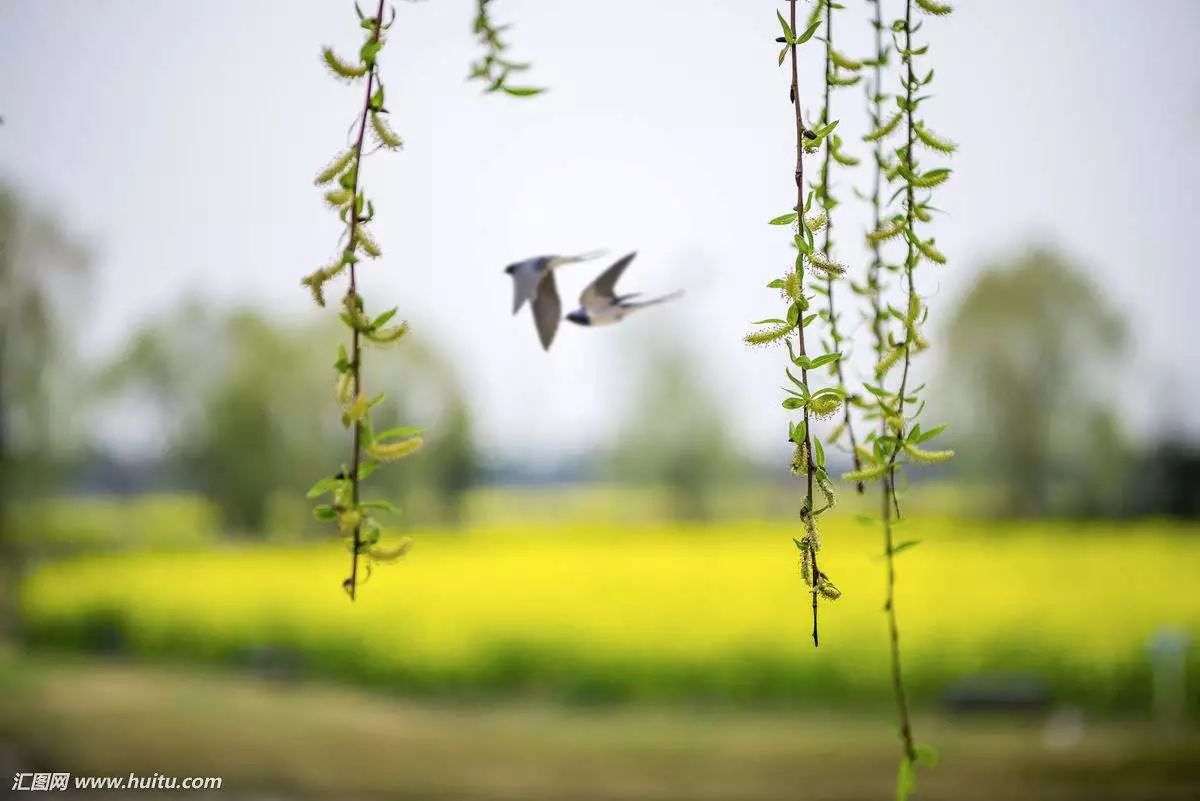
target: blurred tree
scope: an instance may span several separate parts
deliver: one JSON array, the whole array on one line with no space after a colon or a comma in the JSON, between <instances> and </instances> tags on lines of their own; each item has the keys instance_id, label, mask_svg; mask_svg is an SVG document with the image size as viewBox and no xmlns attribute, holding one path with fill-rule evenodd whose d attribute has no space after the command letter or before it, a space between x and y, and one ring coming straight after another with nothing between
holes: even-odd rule
<instances>
[{"instance_id":1,"label":"blurred tree","mask_svg":"<svg viewBox=\"0 0 1200 801\"><path fill-rule=\"evenodd\" d=\"M1125 334L1122 321L1095 286L1061 256L1046 249L1034 249L1010 262L986 268L958 306L946 331L947 354L942 392L958 438L968 440L962 465L1000 489L1000 514L1034 516L1052 512L1099 514L1118 507L1125 448L1112 403L1112 382L1106 379L1117 364Z\"/></svg>"},{"instance_id":2,"label":"blurred tree","mask_svg":"<svg viewBox=\"0 0 1200 801\"><path fill-rule=\"evenodd\" d=\"M75 394L65 391L74 373L67 344L70 301L81 294L73 289L84 276L88 260L86 249L63 229L55 217L31 211L14 189L0 185L0 561L7 566L0 580L0 632L11 626L11 597L21 556L8 532L11 523L10 504L14 498L45 493L52 480L56 459L79 442L67 405Z\"/></svg>"},{"instance_id":3,"label":"blurred tree","mask_svg":"<svg viewBox=\"0 0 1200 801\"><path fill-rule=\"evenodd\" d=\"M261 531L266 505L272 492L285 487L293 491L304 482L311 459L333 456L332 431L312 430L311 421L331 389L321 385L306 356L305 332L279 329L255 312L237 311L223 317L189 304L134 332L121 356L101 375L100 388L111 398L134 408L143 429L149 429L141 445L154 445L172 481L204 490L218 505L228 528L256 533Z\"/></svg>"},{"instance_id":4,"label":"blurred tree","mask_svg":"<svg viewBox=\"0 0 1200 801\"><path fill-rule=\"evenodd\" d=\"M83 246L64 231L55 217L31 211L12 188L0 186L0 502L12 496L17 480L29 476L33 487L42 483L53 456L74 440L77 432L70 429L68 415L55 416L69 400L71 393L61 391L73 372L67 342L70 302L81 294L72 289L84 276L89 256Z\"/></svg>"},{"instance_id":5,"label":"blurred tree","mask_svg":"<svg viewBox=\"0 0 1200 801\"><path fill-rule=\"evenodd\" d=\"M388 474L377 474L388 496L398 498L409 522L430 521L457 526L463 520L465 492L479 480L479 463L474 444L471 415L464 391L450 362L418 333L409 332L402 347L389 352L378 369L385 386L404 388L402 400L399 392L390 393L390 405L379 414L379 426L403 425L402 421L415 421L426 430L426 444L419 458L399 461Z\"/></svg>"},{"instance_id":6,"label":"blurred tree","mask_svg":"<svg viewBox=\"0 0 1200 801\"><path fill-rule=\"evenodd\" d=\"M224 321L195 302L187 302L178 309L135 330L117 359L101 369L95 379L95 387L100 398L120 402L127 417L136 417L138 434L132 448L156 448L176 458L186 441L203 426L208 392L229 358L229 345ZM169 467L164 478L167 483L179 483L180 460L175 459L160 467Z\"/></svg>"},{"instance_id":7,"label":"blurred tree","mask_svg":"<svg viewBox=\"0 0 1200 801\"><path fill-rule=\"evenodd\" d=\"M313 337L314 331L295 331L278 328L256 313L243 311L232 314L224 324L223 336L228 357L222 369L201 397L204 403L202 424L184 444L182 456L197 481L220 506L227 527L255 536L263 532L267 502L274 491L306 489L317 464L337 464L344 437L328 415L320 414L333 392L324 370L316 370L310 355L326 340Z\"/></svg>"},{"instance_id":8,"label":"blurred tree","mask_svg":"<svg viewBox=\"0 0 1200 801\"><path fill-rule=\"evenodd\" d=\"M113 399L140 404L140 419L156 422L161 456L177 483L201 489L220 507L226 527L251 537L266 534L271 522L297 530L307 517L295 514L287 498L306 508L303 493L312 482L314 466L348 462L345 432L331 413L334 388L326 365L311 355L327 349L334 323L282 325L257 313L243 310L220 316L189 305L135 332L123 354L105 373L101 383ZM469 417L460 388L444 360L412 336L405 346L378 360L379 388L402 385L415 399L412 417L405 418L397 400L388 400L376 409L376 425L382 429L408 418L428 422L428 445L422 459L401 461L395 470L380 473L376 492L400 499L405 521L457 518L461 493L474 480L474 460Z\"/></svg>"},{"instance_id":9,"label":"blurred tree","mask_svg":"<svg viewBox=\"0 0 1200 801\"><path fill-rule=\"evenodd\" d=\"M610 460L612 474L622 481L652 486L666 491L672 516L682 519L706 519L718 512L717 503L731 484L742 479L744 466L734 451L721 411L698 378L694 362L679 344L665 344L649 350L643 363L634 396ZM662 343L663 336L651 340Z\"/></svg>"}]
</instances>

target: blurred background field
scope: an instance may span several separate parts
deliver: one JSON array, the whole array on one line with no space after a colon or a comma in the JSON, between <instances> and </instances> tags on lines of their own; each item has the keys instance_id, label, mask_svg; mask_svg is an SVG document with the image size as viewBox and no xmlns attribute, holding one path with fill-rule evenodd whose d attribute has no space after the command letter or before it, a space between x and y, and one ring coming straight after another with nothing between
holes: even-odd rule
<instances>
[{"instance_id":1,"label":"blurred background field","mask_svg":"<svg viewBox=\"0 0 1200 801\"><path fill-rule=\"evenodd\" d=\"M329 541L253 542L197 533L197 523L217 517L201 498L110 499L56 503L55 523L86 533L74 556L39 556L29 562L17 599L20 650L0 652L0 755L11 768L223 776L237 796L457 798L783 799L805 785L808 797L871 798L890 793L894 757L877 532L859 511L834 516L826 541L844 598L823 608L823 646L811 648L806 591L798 579L788 519L663 521L649 492L578 488L469 492L465 507L508 522L462 521L463 527L408 530L418 544L403 563L378 568L354 606L336 592L345 552ZM1191 798L1199 785L1197 713L1196 676L1200 599L1192 588L1200 558L1196 524L1179 520L1011 522L924 512L901 525L902 538L921 541L898 558L905 661L921 739L939 749L941 765L922 774L923 798ZM158 539L114 546L102 524L117 512L158 522ZM523 508L555 515L557 521L515 522ZM775 493L747 492L751 504ZM182 536L167 542L173 521Z\"/></svg>"},{"instance_id":2,"label":"blurred background field","mask_svg":"<svg viewBox=\"0 0 1200 801\"><path fill-rule=\"evenodd\" d=\"M806 590L798 580L792 524L782 521L614 525L589 518L550 525L474 526L461 532L417 531L413 557L398 566L377 566L368 593L355 605L313 586L335 583L345 564L341 549L328 545L185 547L165 553L113 553L47 564L32 571L20 596L28 643L162 660L191 660L360 683L404 694L455 697L522 693L568 701L696 702L781 708L824 703L865 709L887 705L890 691L882 600L883 565L877 530L846 515L827 528L828 566L845 596L826 610L823 648L811 648ZM900 526L901 540L921 540L900 559L899 608L903 609L905 658L909 684L917 700L943 704L953 692L970 693L972 677L1026 687L1033 705L1072 704L1099 711L1149 713L1153 688L1151 647L1156 636L1200 626L1200 598L1191 584L1200 566L1200 542L1195 525L1164 522L1110 523L1004 523L917 517ZM1198 643L1187 649L1190 671L1200 669Z\"/></svg>"},{"instance_id":3,"label":"blurred background field","mask_svg":"<svg viewBox=\"0 0 1200 801\"><path fill-rule=\"evenodd\" d=\"M833 518L826 541L844 598L824 608L822 648L810 647L806 592L799 582L787 519L651 522L661 504L645 492L576 488L469 493L465 506L508 523L463 520L463 528L409 530L419 544L403 563L378 568L356 605L333 592L344 568L344 551L329 542L248 542L197 533L197 522L216 517L201 498L152 498L80 501L56 504L56 524L86 533L76 556L41 555L29 563L17 601L21 650L0 652L0 756L10 768L223 776L236 797L478 798L763 799L806 797L875 798L890 793L894 756L877 531L849 509ZM1200 784L1196 692L1184 676L1196 676L1200 599L1192 587L1200 559L1196 523L1178 521L1000 521L925 512L901 526L902 537L921 540L899 557L906 668L921 739L939 749L941 765L922 774L923 798L1190 799ZM159 522L158 539L115 546L102 525L118 512ZM522 508L557 516L521 523ZM1184 647L1175 657L1157 652L1170 640ZM756 505L772 491L747 493ZM173 521L182 536L167 542Z\"/></svg>"}]
</instances>

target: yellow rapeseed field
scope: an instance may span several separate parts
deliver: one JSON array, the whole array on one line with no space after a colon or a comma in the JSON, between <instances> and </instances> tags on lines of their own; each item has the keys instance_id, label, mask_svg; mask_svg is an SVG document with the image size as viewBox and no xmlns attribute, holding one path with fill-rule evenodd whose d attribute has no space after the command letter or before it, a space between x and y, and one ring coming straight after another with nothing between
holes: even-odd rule
<instances>
[{"instance_id":1,"label":"yellow rapeseed field","mask_svg":"<svg viewBox=\"0 0 1200 801\"><path fill-rule=\"evenodd\" d=\"M811 647L809 598L798 576L793 527L781 522L615 526L611 524L480 528L466 533L418 532L413 552L401 563L379 567L352 605L339 588L349 557L335 544L96 556L43 566L28 579L22 597L31 638L47 642L86 645L100 640L142 655L229 661L264 653L283 654L307 671L426 692L524 689L598 698L701 698L758 701L883 699L888 692L881 550L877 530L844 516L827 523L822 564L845 594L841 601L821 605L822 646ZM898 604L906 663L916 695L928 697L959 677L998 672L1041 676L1060 699L1109 704L1143 704L1149 692L1145 643L1162 626L1200 632L1200 530L1162 523L1002 524L931 518L907 522L898 537L922 542L898 556Z\"/></svg>"}]
</instances>

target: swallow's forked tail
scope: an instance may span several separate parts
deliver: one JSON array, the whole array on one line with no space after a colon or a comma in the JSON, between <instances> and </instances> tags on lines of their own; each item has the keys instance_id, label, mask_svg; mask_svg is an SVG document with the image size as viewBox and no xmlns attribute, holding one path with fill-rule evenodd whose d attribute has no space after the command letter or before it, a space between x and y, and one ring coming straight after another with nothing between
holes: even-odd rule
<instances>
[{"instance_id":1,"label":"swallow's forked tail","mask_svg":"<svg viewBox=\"0 0 1200 801\"><path fill-rule=\"evenodd\" d=\"M677 299L684 295L684 290L681 289L674 292L648 300L639 302L634 304L640 307L650 306L667 302Z\"/></svg>"}]
</instances>

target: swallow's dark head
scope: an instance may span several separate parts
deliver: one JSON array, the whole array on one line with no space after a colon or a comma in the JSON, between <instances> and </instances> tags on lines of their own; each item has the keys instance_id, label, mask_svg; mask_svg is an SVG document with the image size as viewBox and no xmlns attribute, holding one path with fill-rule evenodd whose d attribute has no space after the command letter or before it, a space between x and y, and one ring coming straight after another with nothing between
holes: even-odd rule
<instances>
[{"instance_id":1,"label":"swallow's dark head","mask_svg":"<svg viewBox=\"0 0 1200 801\"><path fill-rule=\"evenodd\" d=\"M511 264L504 268L504 272L507 274L512 275L515 271L517 264Z\"/></svg>"},{"instance_id":2,"label":"swallow's dark head","mask_svg":"<svg viewBox=\"0 0 1200 801\"><path fill-rule=\"evenodd\" d=\"M567 314L566 319L574 323L585 326L590 325L590 321L585 311L578 309Z\"/></svg>"}]
</instances>

